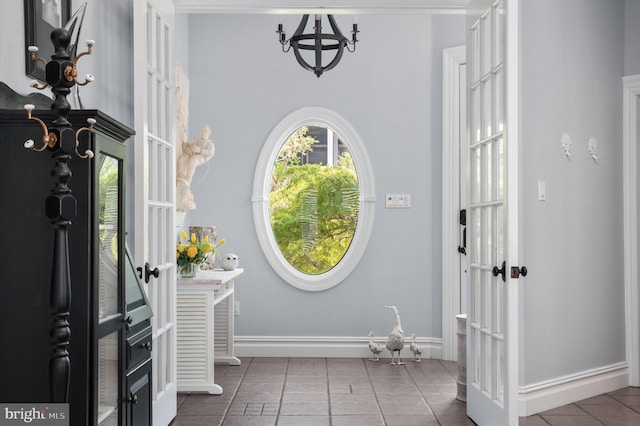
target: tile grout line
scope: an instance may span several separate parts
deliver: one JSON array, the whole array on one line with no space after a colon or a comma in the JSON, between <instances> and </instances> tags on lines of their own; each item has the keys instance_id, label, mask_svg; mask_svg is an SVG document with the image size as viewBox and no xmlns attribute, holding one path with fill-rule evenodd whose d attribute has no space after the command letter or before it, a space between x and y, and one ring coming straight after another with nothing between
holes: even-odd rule
<instances>
[{"instance_id":1,"label":"tile grout line","mask_svg":"<svg viewBox=\"0 0 640 426\"><path fill-rule=\"evenodd\" d=\"M323 358L325 365L325 372L327 381L326 392L327 390L328 406L329 426L333 426L332 406L331 399L330 385L331 385L330 381L329 372L329 363L328 358Z\"/></svg>"},{"instance_id":2,"label":"tile grout line","mask_svg":"<svg viewBox=\"0 0 640 426\"><path fill-rule=\"evenodd\" d=\"M252 363L254 359L253 357L249 359L249 364L243 373L237 386L234 391L232 396L224 411L219 423L219 426L223 425L228 413L236 398L238 392ZM246 412L246 405L242 413Z\"/></svg>"},{"instance_id":3,"label":"tile grout line","mask_svg":"<svg viewBox=\"0 0 640 426\"><path fill-rule=\"evenodd\" d=\"M280 418L284 396L285 389L287 384L288 373L291 360L290 356L289 358L288 356L284 374L282 387L276 415L275 424L276 425L278 425Z\"/></svg>"},{"instance_id":4,"label":"tile grout line","mask_svg":"<svg viewBox=\"0 0 640 426\"><path fill-rule=\"evenodd\" d=\"M405 363L403 366L420 396L420 397L431 412L438 425L442 425L442 423L436 414L431 405L424 396L422 392L416 382L414 377L407 368ZM446 367L441 364L438 359L438 364L446 371L450 374Z\"/></svg>"},{"instance_id":5,"label":"tile grout line","mask_svg":"<svg viewBox=\"0 0 640 426\"><path fill-rule=\"evenodd\" d=\"M617 396L607 393L606 395L612 398L626 407L637 413L640 413L640 410L635 409L631 406L628 405L624 402L615 397Z\"/></svg>"},{"instance_id":6,"label":"tile grout line","mask_svg":"<svg viewBox=\"0 0 640 426\"><path fill-rule=\"evenodd\" d=\"M365 358L361 358L361 360L364 364L365 368L365 370L367 373L367 378L368 378L375 397L377 407L384 426L387 426L387 422L385 417L382 411L379 398L374 385L368 365Z\"/></svg>"}]
</instances>

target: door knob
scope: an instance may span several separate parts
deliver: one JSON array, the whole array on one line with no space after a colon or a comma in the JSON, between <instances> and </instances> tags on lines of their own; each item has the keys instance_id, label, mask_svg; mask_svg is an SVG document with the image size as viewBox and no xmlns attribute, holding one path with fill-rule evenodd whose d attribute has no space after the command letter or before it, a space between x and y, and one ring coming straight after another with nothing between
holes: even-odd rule
<instances>
[{"instance_id":1,"label":"door knob","mask_svg":"<svg viewBox=\"0 0 640 426\"><path fill-rule=\"evenodd\" d=\"M527 267L525 266L520 267L514 266L516 267L511 267L511 278L516 279L520 276L526 277L528 272Z\"/></svg>"},{"instance_id":2,"label":"door knob","mask_svg":"<svg viewBox=\"0 0 640 426\"><path fill-rule=\"evenodd\" d=\"M160 272L158 268L157 267L152 270L149 263L145 263L145 283L149 283L150 277L151 276L155 277L153 278L158 278Z\"/></svg>"},{"instance_id":3,"label":"door knob","mask_svg":"<svg viewBox=\"0 0 640 426\"><path fill-rule=\"evenodd\" d=\"M505 281L505 275L506 263L504 260L501 265L501 269L500 269L496 266L493 267L492 272L493 276L496 277L499 275L503 276L502 277L502 280Z\"/></svg>"}]
</instances>

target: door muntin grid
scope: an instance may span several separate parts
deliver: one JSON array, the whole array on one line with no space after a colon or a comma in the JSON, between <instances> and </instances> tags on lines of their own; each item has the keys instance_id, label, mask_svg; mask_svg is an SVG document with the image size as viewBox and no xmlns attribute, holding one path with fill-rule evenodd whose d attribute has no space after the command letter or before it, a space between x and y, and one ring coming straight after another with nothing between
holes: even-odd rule
<instances>
[{"instance_id":1,"label":"door muntin grid","mask_svg":"<svg viewBox=\"0 0 640 426\"><path fill-rule=\"evenodd\" d=\"M503 404L505 383L504 366L505 353L504 336L504 282L500 276L494 277L492 273L493 266L500 265L505 258L505 161L504 112L503 32L504 24L503 2L498 2L471 28L471 64L470 105L471 109L470 178L470 207L471 221L470 238L472 250L471 256L469 326L471 349L470 384L499 404Z\"/></svg>"}]
</instances>

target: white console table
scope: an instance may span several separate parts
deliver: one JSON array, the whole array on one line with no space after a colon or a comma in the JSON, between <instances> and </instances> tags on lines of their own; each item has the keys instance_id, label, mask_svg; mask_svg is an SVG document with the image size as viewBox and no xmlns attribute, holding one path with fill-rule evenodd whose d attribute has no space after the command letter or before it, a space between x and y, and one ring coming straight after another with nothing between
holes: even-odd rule
<instances>
[{"instance_id":1,"label":"white console table","mask_svg":"<svg viewBox=\"0 0 640 426\"><path fill-rule=\"evenodd\" d=\"M235 280L244 270L238 269L232 271L215 270L199 271L194 279L177 279L177 391L207 392L211 394L221 394L224 390L214 382L214 363L225 363L231 365L240 365L241 361L234 355L234 292Z\"/></svg>"}]
</instances>

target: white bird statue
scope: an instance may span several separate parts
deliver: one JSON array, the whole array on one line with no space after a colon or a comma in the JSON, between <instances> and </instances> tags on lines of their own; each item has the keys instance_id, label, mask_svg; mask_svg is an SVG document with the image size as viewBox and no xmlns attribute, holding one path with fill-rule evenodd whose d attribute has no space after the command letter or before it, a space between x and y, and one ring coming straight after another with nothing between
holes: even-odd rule
<instances>
[{"instance_id":1,"label":"white bird statue","mask_svg":"<svg viewBox=\"0 0 640 426\"><path fill-rule=\"evenodd\" d=\"M395 314L396 319L394 327L390 333L387 339L386 343L386 347L391 353L391 365L396 365L395 358L395 354L397 351L397 365L404 365L400 358L401 351L404 347L404 337L405 333L402 328L399 314L396 306L385 306L385 308L391 309Z\"/></svg>"},{"instance_id":2,"label":"white bird statue","mask_svg":"<svg viewBox=\"0 0 640 426\"><path fill-rule=\"evenodd\" d=\"M411 339L410 349L413 353L415 358L411 361L420 362L421 362L421 358L423 350L423 346L416 344L415 339L416 338L415 334L410 335L412 340Z\"/></svg>"},{"instance_id":3,"label":"white bird statue","mask_svg":"<svg viewBox=\"0 0 640 426\"><path fill-rule=\"evenodd\" d=\"M374 333L375 332L371 331L368 336L370 338L369 343L369 348L372 353L372 358L369 360L376 362L380 361L379 360L379 355L382 351L383 349L382 345L374 342Z\"/></svg>"}]
</instances>

